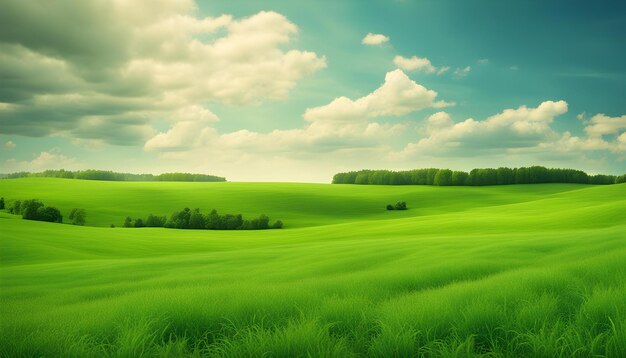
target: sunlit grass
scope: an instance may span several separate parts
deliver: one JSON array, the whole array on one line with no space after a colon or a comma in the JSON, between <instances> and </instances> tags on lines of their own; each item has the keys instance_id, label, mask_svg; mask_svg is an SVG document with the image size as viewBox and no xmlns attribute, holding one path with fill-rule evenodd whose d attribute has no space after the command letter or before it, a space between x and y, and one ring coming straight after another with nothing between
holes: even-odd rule
<instances>
[{"instance_id":1,"label":"sunlit grass","mask_svg":"<svg viewBox=\"0 0 626 358\"><path fill-rule=\"evenodd\" d=\"M321 356L471 356L475 355L568 357L575 356L626 356L626 185L607 186L547 185L471 188L344 186L293 184L196 183L110 183L41 179L0 181L0 196L7 198L38 198L65 211L81 206L88 210L87 224L104 225L131 210L164 214L185 205L254 214L264 213L285 221L286 229L251 232L238 232L84 227L26 221L4 214L0 217L0 355L5 356ZM383 206L397 200L407 200L410 211L387 213ZM142 195L151 187L164 195ZM77 193L64 196L75 182ZM112 205L100 218L99 208Z\"/></svg>"}]
</instances>

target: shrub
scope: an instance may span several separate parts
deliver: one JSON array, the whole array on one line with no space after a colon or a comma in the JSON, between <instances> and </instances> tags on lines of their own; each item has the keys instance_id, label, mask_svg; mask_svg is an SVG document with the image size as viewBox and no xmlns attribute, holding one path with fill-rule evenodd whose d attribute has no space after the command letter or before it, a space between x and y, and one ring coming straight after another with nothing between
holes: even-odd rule
<instances>
[{"instance_id":1,"label":"shrub","mask_svg":"<svg viewBox=\"0 0 626 358\"><path fill-rule=\"evenodd\" d=\"M70 213L69 218L72 224L75 225L81 225L81 226L85 225L86 219L85 221L86 216L86 212L85 209L74 208Z\"/></svg>"},{"instance_id":2,"label":"shrub","mask_svg":"<svg viewBox=\"0 0 626 358\"><path fill-rule=\"evenodd\" d=\"M145 222L145 226L148 227L164 227L167 220L165 216L158 216L151 214L149 214Z\"/></svg>"},{"instance_id":3,"label":"shrub","mask_svg":"<svg viewBox=\"0 0 626 358\"><path fill-rule=\"evenodd\" d=\"M269 217L263 214L261 214L258 219L258 229L268 229L269 227Z\"/></svg>"},{"instance_id":4,"label":"shrub","mask_svg":"<svg viewBox=\"0 0 626 358\"><path fill-rule=\"evenodd\" d=\"M386 207L387 210L394 210L394 206L390 204L389 203Z\"/></svg>"},{"instance_id":5,"label":"shrub","mask_svg":"<svg viewBox=\"0 0 626 358\"><path fill-rule=\"evenodd\" d=\"M205 223L205 219L203 215L200 212L198 208L197 208L193 210L193 211L189 216L189 223L187 227L185 228L196 229L204 229L206 224Z\"/></svg>"},{"instance_id":6,"label":"shrub","mask_svg":"<svg viewBox=\"0 0 626 358\"><path fill-rule=\"evenodd\" d=\"M145 221L139 218L134 221L129 217L127 217L123 227L161 227L183 229L202 229L225 230L254 230L276 228L283 228L283 223L279 220L270 226L270 218L263 214L257 218L250 220L244 220L241 214L229 214L219 215L215 208L208 215L203 215L198 208L192 210L186 208L181 211L175 211L168 220L164 215L160 217L150 214Z\"/></svg>"},{"instance_id":7,"label":"shrub","mask_svg":"<svg viewBox=\"0 0 626 358\"><path fill-rule=\"evenodd\" d=\"M394 209L397 210L407 210L407 206L406 202L402 201L396 203Z\"/></svg>"},{"instance_id":8,"label":"shrub","mask_svg":"<svg viewBox=\"0 0 626 358\"><path fill-rule=\"evenodd\" d=\"M5 209L5 202L4 197L1 197L0 200L0 210Z\"/></svg>"},{"instance_id":9,"label":"shrub","mask_svg":"<svg viewBox=\"0 0 626 358\"><path fill-rule=\"evenodd\" d=\"M35 218L29 220L36 220L41 221L61 223L62 221L62 216L58 208L46 206L42 206L37 209L36 213Z\"/></svg>"},{"instance_id":10,"label":"shrub","mask_svg":"<svg viewBox=\"0 0 626 358\"><path fill-rule=\"evenodd\" d=\"M17 215L21 214L21 201L19 200L17 200L13 202L13 203L9 208L9 213Z\"/></svg>"},{"instance_id":11,"label":"shrub","mask_svg":"<svg viewBox=\"0 0 626 358\"><path fill-rule=\"evenodd\" d=\"M37 220L38 215L37 212L38 209L44 206L44 204L40 201L36 199L32 199L30 200L26 200L21 204L21 208L20 208L23 219L32 220Z\"/></svg>"},{"instance_id":12,"label":"shrub","mask_svg":"<svg viewBox=\"0 0 626 358\"><path fill-rule=\"evenodd\" d=\"M170 228L187 229L189 228L189 224L191 216L191 210L188 208L184 208L183 210L178 212L174 212L165 226Z\"/></svg>"}]
</instances>

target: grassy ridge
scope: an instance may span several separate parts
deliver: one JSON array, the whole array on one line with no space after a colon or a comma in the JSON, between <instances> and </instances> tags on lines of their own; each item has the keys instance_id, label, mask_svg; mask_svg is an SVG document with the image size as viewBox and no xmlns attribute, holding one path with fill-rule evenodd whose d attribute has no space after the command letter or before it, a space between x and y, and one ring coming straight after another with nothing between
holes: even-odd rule
<instances>
[{"instance_id":1,"label":"grassy ridge","mask_svg":"<svg viewBox=\"0 0 626 358\"><path fill-rule=\"evenodd\" d=\"M0 328L0 353L4 356L29 355L132 356L146 355L285 356L303 355L322 356L404 356L417 354L547 356L626 356L626 220L626 185L599 187L568 185L538 185L482 188L364 187L297 184L191 183L115 183L70 181L73 193L65 199L63 191L71 188L62 180L26 179L0 182L0 193L15 198L37 197L66 211L75 206L87 208L90 222L106 224L113 218L127 214L115 206L101 215L99 209L115 201L121 206L135 204L134 210L203 205L205 201L223 212L249 210L253 214L261 212L286 221L287 229L258 232L234 232L82 227L17 220L6 213L0 217ZM385 212L384 203L405 199L412 209L405 212Z\"/></svg>"},{"instance_id":2,"label":"grassy ridge","mask_svg":"<svg viewBox=\"0 0 626 358\"><path fill-rule=\"evenodd\" d=\"M41 178L26 178L10 180L0 180L0 195L8 199L41 199L45 204L58 207L66 217L72 208L78 207L87 209L87 226L108 226L112 223L120 227L126 216L145 218L148 214L167 215L186 206L193 208L197 207L206 212L214 208L223 213L241 213L245 216L257 216L262 213L270 215L271 219L282 219L288 227L301 227L339 223L355 220L366 220L418 216L466 210L480 207L522 202L589 186L574 184L536 185L520 185L470 189L454 187L448 187L437 190L420 186L377 186L370 188L355 185L339 186L320 184L273 183L190 183L156 182L115 182ZM411 210L404 212L386 213L385 205L400 200L406 200Z\"/></svg>"}]
</instances>

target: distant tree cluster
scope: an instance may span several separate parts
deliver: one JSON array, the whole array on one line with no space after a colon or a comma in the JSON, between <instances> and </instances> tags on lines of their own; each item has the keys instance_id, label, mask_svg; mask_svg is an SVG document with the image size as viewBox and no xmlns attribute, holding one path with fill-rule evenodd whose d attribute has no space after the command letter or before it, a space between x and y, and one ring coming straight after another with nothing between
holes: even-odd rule
<instances>
[{"instance_id":1,"label":"distant tree cluster","mask_svg":"<svg viewBox=\"0 0 626 358\"><path fill-rule=\"evenodd\" d=\"M63 169L59 170L48 170L41 172L34 173L28 172L18 172L5 175L5 179L11 179L27 177L44 177L89 180L118 181L169 181L192 182L223 182L227 180L223 177L203 174L181 173L164 173L159 175L145 174L120 173L111 171L96 170L69 171Z\"/></svg>"},{"instance_id":2,"label":"distant tree cluster","mask_svg":"<svg viewBox=\"0 0 626 358\"><path fill-rule=\"evenodd\" d=\"M138 218L134 220L130 217L126 217L123 227L160 227L182 229L232 230L250 230L279 229L283 227L282 221L278 220L270 225L270 221L269 217L263 214L256 218L249 220L244 219L241 214L225 214L221 215L214 209L208 214L202 214L198 208L192 210L187 207L182 210L173 212L169 219L164 216L158 216L150 214L145 220Z\"/></svg>"},{"instance_id":3,"label":"distant tree cluster","mask_svg":"<svg viewBox=\"0 0 626 358\"><path fill-rule=\"evenodd\" d=\"M399 202L398 202L394 205L388 204L386 207L387 210L408 210L406 202L402 201Z\"/></svg>"},{"instance_id":4,"label":"distant tree cluster","mask_svg":"<svg viewBox=\"0 0 626 358\"><path fill-rule=\"evenodd\" d=\"M61 223L63 218L59 210L54 207L46 206L40 201L36 199L31 199L29 200L16 200L12 202L12 204L7 207L9 213L17 215L22 215L22 219L41 221Z\"/></svg>"},{"instance_id":5,"label":"distant tree cluster","mask_svg":"<svg viewBox=\"0 0 626 358\"><path fill-rule=\"evenodd\" d=\"M78 225L82 226L85 225L86 221L86 210L84 209L75 208L70 212L69 219L73 225Z\"/></svg>"},{"instance_id":6,"label":"distant tree cluster","mask_svg":"<svg viewBox=\"0 0 626 358\"><path fill-rule=\"evenodd\" d=\"M366 170L338 173L333 178L332 184L393 185L425 185L448 186L472 186L495 185L524 184L551 183L610 184L626 182L626 174L621 176L605 175L589 175L581 170L569 169L547 168L540 166L514 168L501 167L496 169L491 168L475 169L467 172L433 168L404 171L376 170Z\"/></svg>"}]
</instances>

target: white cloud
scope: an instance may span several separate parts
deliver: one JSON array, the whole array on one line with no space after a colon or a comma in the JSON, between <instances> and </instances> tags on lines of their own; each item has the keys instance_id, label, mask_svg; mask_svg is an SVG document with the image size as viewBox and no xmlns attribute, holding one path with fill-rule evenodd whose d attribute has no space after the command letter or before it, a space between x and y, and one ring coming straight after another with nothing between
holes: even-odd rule
<instances>
[{"instance_id":1,"label":"white cloud","mask_svg":"<svg viewBox=\"0 0 626 358\"><path fill-rule=\"evenodd\" d=\"M304 114L304 118L308 121L328 120L343 121L369 117L390 116L401 116L419 110L427 108L438 108L453 105L444 101L435 101L438 92L427 89L411 80L403 71L398 69L387 73L383 85L371 93L354 101L345 97L340 97L323 106L307 109Z\"/></svg>"},{"instance_id":2,"label":"white cloud","mask_svg":"<svg viewBox=\"0 0 626 358\"><path fill-rule=\"evenodd\" d=\"M395 65L404 70L411 71L417 70L428 73L433 73L438 70L432 65L430 60L426 58L422 58L415 56L410 57L412 58L406 58L399 55L394 57L393 61Z\"/></svg>"},{"instance_id":3,"label":"white cloud","mask_svg":"<svg viewBox=\"0 0 626 358\"><path fill-rule=\"evenodd\" d=\"M428 58L422 58L415 56L408 58L399 55L394 57L393 61L396 66L401 69L408 71L418 71L426 73L436 73L438 76L448 71L451 68L448 66L443 66L439 68L435 67Z\"/></svg>"},{"instance_id":4,"label":"white cloud","mask_svg":"<svg viewBox=\"0 0 626 358\"><path fill-rule=\"evenodd\" d=\"M437 71L438 76L439 75L445 73L450 70L450 67L448 66L444 66L440 67Z\"/></svg>"},{"instance_id":5,"label":"white cloud","mask_svg":"<svg viewBox=\"0 0 626 358\"><path fill-rule=\"evenodd\" d=\"M346 97L339 97L324 106L307 109L303 116L307 123L303 129L277 130L267 133L260 133L244 130L219 135L211 126L211 122L218 120L212 113L204 120L199 120L199 114L178 122L167 131L158 134L145 143L144 149L164 152L186 150L193 148L220 148L220 150L249 150L255 152L323 152L336 150L342 148L355 148L380 145L389 137L400 133L406 128L406 124L384 124L369 122L368 118L383 116L401 116L420 109L443 107L451 104L441 101L435 101L437 93L417 84L411 80L400 69L386 74L384 83L377 89L371 93L354 101ZM193 108L194 114L199 109Z\"/></svg>"},{"instance_id":6,"label":"white cloud","mask_svg":"<svg viewBox=\"0 0 626 358\"><path fill-rule=\"evenodd\" d=\"M144 144L144 149L148 151L156 150L169 151L179 151L206 145L217 137L217 132L210 125L219 120L215 114L204 108L197 106L193 106L180 109L174 113L171 119L176 122L169 131L158 133Z\"/></svg>"},{"instance_id":7,"label":"white cloud","mask_svg":"<svg viewBox=\"0 0 626 358\"><path fill-rule=\"evenodd\" d=\"M489 64L489 59L483 58L485 59L481 59L477 60L477 64L481 65L485 65Z\"/></svg>"},{"instance_id":8,"label":"white cloud","mask_svg":"<svg viewBox=\"0 0 626 358\"><path fill-rule=\"evenodd\" d=\"M8 149L12 149L16 147L16 144L12 141L10 140L8 141L3 144L3 148Z\"/></svg>"},{"instance_id":9,"label":"white cloud","mask_svg":"<svg viewBox=\"0 0 626 358\"><path fill-rule=\"evenodd\" d=\"M545 101L535 108L530 108L523 106L516 109L507 109L500 113L481 121L470 118L458 123L454 123L446 112L438 112L427 119L427 136L414 143L409 143L404 150L405 154L427 153L433 155L439 153L444 154L451 151L458 155L474 155L478 152L511 148L532 147L540 143L548 137L554 136L555 132L549 127L555 117L567 112L568 104L564 101Z\"/></svg>"},{"instance_id":10,"label":"white cloud","mask_svg":"<svg viewBox=\"0 0 626 358\"><path fill-rule=\"evenodd\" d=\"M26 171L41 171L51 169L74 169L81 165L76 158L67 157L55 150L50 151L44 151L39 153L37 157L30 161L18 161L14 159L8 159L5 163L7 172Z\"/></svg>"},{"instance_id":11,"label":"white cloud","mask_svg":"<svg viewBox=\"0 0 626 358\"><path fill-rule=\"evenodd\" d=\"M326 67L326 59L313 52L291 48L291 43L298 33L298 27L281 14L270 11L263 11L248 17L238 18L228 15L213 17L198 17L194 1L160 1L156 3L148 0L76 3L74 11L64 11L66 7L51 0L45 8L48 13L40 18L30 5L22 2L2 3L0 10L11 14L11 22L3 26L23 29L0 38L0 76L6 98L16 98L15 103L0 103L0 133L38 136L60 133L75 139L98 139L117 144L134 144L145 140L146 128L158 121L176 116L181 109L199 107L210 101L239 105L286 99L290 90L304 77ZM122 140L115 139L108 130L100 130L113 122L120 133L136 132ZM63 41L46 43L34 40L42 33L56 33ZM91 25L89 32L75 25L74 13L80 13Z\"/></svg>"},{"instance_id":12,"label":"white cloud","mask_svg":"<svg viewBox=\"0 0 626 358\"><path fill-rule=\"evenodd\" d=\"M471 67L469 66L464 67L466 68L458 68L454 71L454 75L458 78L466 77L470 72L471 71Z\"/></svg>"},{"instance_id":13,"label":"white cloud","mask_svg":"<svg viewBox=\"0 0 626 358\"><path fill-rule=\"evenodd\" d=\"M386 36L382 34L378 34L368 33L362 40L362 44L367 45L380 45L389 41L389 37Z\"/></svg>"},{"instance_id":14,"label":"white cloud","mask_svg":"<svg viewBox=\"0 0 626 358\"><path fill-rule=\"evenodd\" d=\"M595 114L589 121L589 125L585 126L585 131L589 137L598 138L609 135L617 135L621 132L626 131L626 115L619 117L610 117L603 114Z\"/></svg>"}]
</instances>

